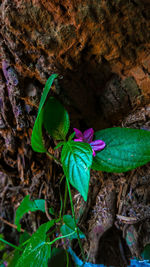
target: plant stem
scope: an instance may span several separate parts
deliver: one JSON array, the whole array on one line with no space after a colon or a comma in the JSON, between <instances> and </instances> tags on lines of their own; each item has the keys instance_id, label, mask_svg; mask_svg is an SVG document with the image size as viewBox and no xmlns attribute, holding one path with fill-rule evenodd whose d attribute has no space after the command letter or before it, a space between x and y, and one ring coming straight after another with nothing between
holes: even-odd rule
<instances>
[{"instance_id":1,"label":"plant stem","mask_svg":"<svg viewBox=\"0 0 150 267\"><path fill-rule=\"evenodd\" d=\"M66 182L67 182L66 184L68 189L71 206L72 214L74 220L75 226L75 232L77 233L78 241L82 256L84 264L86 260L85 261L85 257L82 245L80 240L78 228L76 222L74 209L72 197L71 192L69 181L67 177L66 178ZM62 164L60 160L58 159L53 155L47 151L47 153L45 153L59 165L62 167ZM64 208L66 205L67 191L65 186L65 193L64 206L65 204ZM54 241L53 239L52 243Z\"/></svg>"},{"instance_id":2,"label":"plant stem","mask_svg":"<svg viewBox=\"0 0 150 267\"><path fill-rule=\"evenodd\" d=\"M62 236L60 236L56 238L50 242L46 242L46 244L52 245L54 243L58 240L61 239L68 237L74 234L75 233L77 232L75 231L72 232L72 233Z\"/></svg>"},{"instance_id":3,"label":"plant stem","mask_svg":"<svg viewBox=\"0 0 150 267\"><path fill-rule=\"evenodd\" d=\"M60 189L59 187L60 200L61 204L59 214L59 218L62 219L62 214L63 206L63 202L60 190Z\"/></svg>"},{"instance_id":4,"label":"plant stem","mask_svg":"<svg viewBox=\"0 0 150 267\"><path fill-rule=\"evenodd\" d=\"M59 185L59 189L60 199L61 205L59 214L59 218L63 217L62 216L63 204L63 202L61 194L60 186ZM64 177L64 175L62 175L62 176L59 183L61 184L62 181Z\"/></svg>"},{"instance_id":5,"label":"plant stem","mask_svg":"<svg viewBox=\"0 0 150 267\"><path fill-rule=\"evenodd\" d=\"M74 209L72 197L71 192L69 181L67 177L66 178L67 184L69 195L71 207L73 219L74 219L75 226L75 230L77 234L79 246L80 248L83 260L83 262L87 261L85 259L85 257L82 245L80 240L78 228L76 222Z\"/></svg>"},{"instance_id":6,"label":"plant stem","mask_svg":"<svg viewBox=\"0 0 150 267\"><path fill-rule=\"evenodd\" d=\"M66 267L69 267L69 255L66 249L65 251L66 255L67 265Z\"/></svg>"},{"instance_id":7,"label":"plant stem","mask_svg":"<svg viewBox=\"0 0 150 267\"><path fill-rule=\"evenodd\" d=\"M65 190L64 203L63 212L63 216L65 213L66 208L67 198L68 188L67 181L65 185Z\"/></svg>"},{"instance_id":8,"label":"plant stem","mask_svg":"<svg viewBox=\"0 0 150 267\"><path fill-rule=\"evenodd\" d=\"M52 218L49 214L46 200L45 201L45 213L49 221L53 219Z\"/></svg>"},{"instance_id":9,"label":"plant stem","mask_svg":"<svg viewBox=\"0 0 150 267\"><path fill-rule=\"evenodd\" d=\"M56 163L62 167L62 165L59 159L58 159L53 155L47 151L46 153L49 157L49 158L53 159Z\"/></svg>"},{"instance_id":10,"label":"plant stem","mask_svg":"<svg viewBox=\"0 0 150 267\"><path fill-rule=\"evenodd\" d=\"M0 266L5 260L6 262L7 258L11 257L9 256L13 254L14 254L17 249L18 251L18 248L20 248L20 250L23 251L23 249L21 250L21 246L22 247L28 243L30 239L29 237L29 239L25 241L25 242L20 245L18 246L20 247L16 247L13 251L12 251L5 257L3 257L5 258L0 261Z\"/></svg>"},{"instance_id":11,"label":"plant stem","mask_svg":"<svg viewBox=\"0 0 150 267\"><path fill-rule=\"evenodd\" d=\"M0 242L1 241L6 244L18 250L22 251L22 249L10 243L2 238L0 238Z\"/></svg>"}]
</instances>

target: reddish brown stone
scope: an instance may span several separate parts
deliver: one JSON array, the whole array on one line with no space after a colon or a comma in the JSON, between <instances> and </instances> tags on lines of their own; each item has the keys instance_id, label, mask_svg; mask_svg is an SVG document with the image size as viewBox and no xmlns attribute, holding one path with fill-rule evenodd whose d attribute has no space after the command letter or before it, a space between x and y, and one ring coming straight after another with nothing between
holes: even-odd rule
<instances>
[{"instance_id":1,"label":"reddish brown stone","mask_svg":"<svg viewBox=\"0 0 150 267\"><path fill-rule=\"evenodd\" d=\"M143 92L143 94L147 96L147 97L150 96L150 79L147 75L147 77L139 83L140 87Z\"/></svg>"},{"instance_id":2,"label":"reddish brown stone","mask_svg":"<svg viewBox=\"0 0 150 267\"><path fill-rule=\"evenodd\" d=\"M150 74L150 54L147 58L142 61L143 66Z\"/></svg>"},{"instance_id":3,"label":"reddish brown stone","mask_svg":"<svg viewBox=\"0 0 150 267\"><path fill-rule=\"evenodd\" d=\"M145 74L141 67L140 66L136 66L138 67L133 68L130 73L131 73L131 74L135 79L137 82L138 84L139 82L139 81L144 79L145 78Z\"/></svg>"},{"instance_id":4,"label":"reddish brown stone","mask_svg":"<svg viewBox=\"0 0 150 267\"><path fill-rule=\"evenodd\" d=\"M138 75L143 75L135 72L134 68L141 68L142 61L145 69L149 71L149 59L148 55L150 35L149 29L150 23L149 18L150 16L149 5L144 5L142 1L121 1L95 0L91 2L91 0L78 1L68 0L26 0L6 0L1 3L2 26L1 30L2 36L2 56L4 59L10 56L13 64L22 78L23 79L34 79L41 84L41 90L48 77L55 72L61 74L64 79L60 81L61 89L61 96L59 92L60 100L65 103L64 98L71 105L67 106L72 118L77 118L73 123L77 123L83 119L89 126L98 127L103 127L112 123L111 119L113 112L111 107L107 110L101 107L101 102L98 98L103 98L103 93L107 90L106 85L114 74L118 74L121 78L125 78L131 75L138 81ZM25 94L27 85L25 80L22 90ZM116 112L116 122L118 120ZM124 94L122 90L120 93Z\"/></svg>"}]
</instances>

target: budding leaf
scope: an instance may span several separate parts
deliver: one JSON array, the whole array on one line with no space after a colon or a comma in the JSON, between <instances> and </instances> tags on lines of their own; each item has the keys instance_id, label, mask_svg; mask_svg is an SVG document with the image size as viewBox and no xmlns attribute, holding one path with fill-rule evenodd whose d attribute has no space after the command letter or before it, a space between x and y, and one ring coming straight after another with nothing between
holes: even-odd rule
<instances>
[{"instance_id":1,"label":"budding leaf","mask_svg":"<svg viewBox=\"0 0 150 267\"><path fill-rule=\"evenodd\" d=\"M76 227L73 219L71 215L65 215L63 216L63 220L64 224L61 226L60 230L63 236L66 235L70 234L72 233L74 234L67 237L67 238L72 240L73 239L77 239L78 237L77 233L74 233L73 232L74 232ZM79 237L81 238L85 238L85 235L79 230L81 229L78 229Z\"/></svg>"},{"instance_id":2,"label":"budding leaf","mask_svg":"<svg viewBox=\"0 0 150 267\"><path fill-rule=\"evenodd\" d=\"M22 218L24 214L30 211L34 212L35 211L39 210L43 212L45 212L45 200L42 199L38 200L31 201L29 198L29 195L27 195L23 200L18 208L16 212L15 223L17 226L17 230L20 231L21 227L20 223L20 219Z\"/></svg>"},{"instance_id":3,"label":"budding leaf","mask_svg":"<svg viewBox=\"0 0 150 267\"><path fill-rule=\"evenodd\" d=\"M44 108L43 122L45 128L52 137L57 140L64 140L69 129L70 124L69 120L69 116L68 113L63 106L58 100L53 97L50 97L47 102Z\"/></svg>"},{"instance_id":4,"label":"budding leaf","mask_svg":"<svg viewBox=\"0 0 150 267\"><path fill-rule=\"evenodd\" d=\"M86 143L80 142L69 141L64 144L61 155L61 160L63 165L63 169L66 177L67 177L69 181L80 193L83 197L86 202L87 199L89 186L90 174L90 168L92 164L92 158L93 160L92 153L92 149L90 145Z\"/></svg>"},{"instance_id":5,"label":"budding leaf","mask_svg":"<svg viewBox=\"0 0 150 267\"><path fill-rule=\"evenodd\" d=\"M46 152L46 148L45 148L42 134L43 116L43 108L49 92L51 87L54 80L58 75L59 74L52 74L47 81L45 86L44 89L40 102L39 106L38 113L34 126L32 133L31 140L31 145L33 150L37 152L44 153Z\"/></svg>"},{"instance_id":6,"label":"budding leaf","mask_svg":"<svg viewBox=\"0 0 150 267\"><path fill-rule=\"evenodd\" d=\"M48 79L45 85L42 96L41 97L41 98L38 111L38 116L41 111L44 105L47 98L49 92L53 83L54 80L56 80L54 79L58 77L58 74L52 74Z\"/></svg>"},{"instance_id":7,"label":"budding leaf","mask_svg":"<svg viewBox=\"0 0 150 267\"><path fill-rule=\"evenodd\" d=\"M41 110L41 111L38 116L35 122L34 127L32 132L31 141L32 149L37 152L44 153L46 152L46 147L45 149L44 143L42 131L43 119L43 111L45 110Z\"/></svg>"}]
</instances>

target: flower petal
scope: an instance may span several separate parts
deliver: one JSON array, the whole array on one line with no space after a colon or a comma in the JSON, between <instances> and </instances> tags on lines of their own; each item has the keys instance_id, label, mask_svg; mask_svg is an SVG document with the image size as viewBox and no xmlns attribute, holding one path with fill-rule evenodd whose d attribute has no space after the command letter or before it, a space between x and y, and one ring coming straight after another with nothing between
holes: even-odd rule
<instances>
[{"instance_id":1,"label":"flower petal","mask_svg":"<svg viewBox=\"0 0 150 267\"><path fill-rule=\"evenodd\" d=\"M83 135L81 131L75 128L73 128L74 131L76 135L76 137L83 140Z\"/></svg>"},{"instance_id":2,"label":"flower petal","mask_svg":"<svg viewBox=\"0 0 150 267\"><path fill-rule=\"evenodd\" d=\"M93 157L97 156L96 155L95 151L92 149L93 153Z\"/></svg>"},{"instance_id":3,"label":"flower petal","mask_svg":"<svg viewBox=\"0 0 150 267\"><path fill-rule=\"evenodd\" d=\"M106 145L104 141L100 140L96 140L90 143L90 144L93 150L95 151L99 151L103 149Z\"/></svg>"},{"instance_id":4,"label":"flower petal","mask_svg":"<svg viewBox=\"0 0 150 267\"><path fill-rule=\"evenodd\" d=\"M74 139L74 141L79 142L83 142L83 139Z\"/></svg>"},{"instance_id":5,"label":"flower petal","mask_svg":"<svg viewBox=\"0 0 150 267\"><path fill-rule=\"evenodd\" d=\"M84 139L87 143L91 143L93 138L94 132L93 128L88 128L90 129L85 130L83 134Z\"/></svg>"}]
</instances>

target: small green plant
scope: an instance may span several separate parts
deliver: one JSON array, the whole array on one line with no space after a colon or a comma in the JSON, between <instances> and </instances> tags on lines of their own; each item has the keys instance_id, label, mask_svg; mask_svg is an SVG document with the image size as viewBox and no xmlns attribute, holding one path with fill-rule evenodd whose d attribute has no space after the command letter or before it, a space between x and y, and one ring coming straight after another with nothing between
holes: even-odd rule
<instances>
[{"instance_id":1,"label":"small green plant","mask_svg":"<svg viewBox=\"0 0 150 267\"><path fill-rule=\"evenodd\" d=\"M52 97L48 97L49 92L54 79L58 78L58 74L52 74L46 83L39 106L38 113L34 126L31 139L31 144L34 151L41 153L45 153L62 167L64 174L62 178L66 179L66 195L68 190L70 200L72 215L62 215L62 209L57 217L55 213L55 218L41 225L35 233L16 248L17 252L15 265L11 264L9 266L24 267L28 266L31 267L44 267L48 266L48 262L53 256L57 250L54 247L56 241L62 238L68 242L68 240L77 239L80 247L83 263L86 260L80 239L86 237L80 230L77 225L71 193L70 184L77 189L85 201L87 201L90 177L90 169L111 172L115 172L119 173L128 171L145 164L150 161L150 132L142 130L116 127L102 130L94 133L93 129L91 128L82 132L75 128L73 133L67 138L70 125L68 113L59 101ZM27 195L23 200L16 213L15 223L20 232L20 220L25 213L29 211L33 212L39 210L45 213L45 200L37 200L31 201ZM55 149L62 146L61 155L61 159L56 158L46 150L43 134L43 127L53 139L60 141ZM56 235L59 227L59 234L53 241L51 238L51 231L53 234L56 228ZM66 249L66 266L70 266L68 253Z\"/></svg>"}]
</instances>

